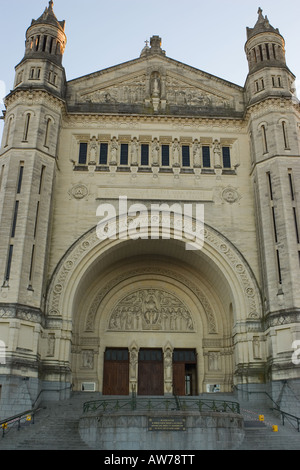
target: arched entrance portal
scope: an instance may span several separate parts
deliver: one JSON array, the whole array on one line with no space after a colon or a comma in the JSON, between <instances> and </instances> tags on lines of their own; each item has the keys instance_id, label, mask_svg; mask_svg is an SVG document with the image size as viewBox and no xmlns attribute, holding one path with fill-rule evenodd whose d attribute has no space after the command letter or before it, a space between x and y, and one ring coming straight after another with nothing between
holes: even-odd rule
<instances>
[{"instance_id":1,"label":"arched entrance portal","mask_svg":"<svg viewBox=\"0 0 300 470\"><path fill-rule=\"evenodd\" d=\"M65 362L70 361L74 390L91 389L110 395L125 395L134 391L141 395L161 395L166 394L193 395L209 391L216 385L224 392L231 391L234 380L235 361L239 354L240 344L234 344L234 328L244 328L248 317L258 317L260 308L258 292L254 278L247 265L226 239L211 230L207 230L204 248L198 251L187 251L183 242L179 240L121 240L100 242L91 231L74 245L58 266L51 283L47 305L49 318L61 318L71 331L71 346L66 339L63 350Z\"/></svg>"}]
</instances>

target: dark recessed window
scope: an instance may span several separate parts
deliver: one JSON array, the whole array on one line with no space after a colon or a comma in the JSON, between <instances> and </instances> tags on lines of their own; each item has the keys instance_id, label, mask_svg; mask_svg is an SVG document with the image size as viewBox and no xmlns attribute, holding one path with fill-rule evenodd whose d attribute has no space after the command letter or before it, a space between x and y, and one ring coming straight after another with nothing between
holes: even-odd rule
<instances>
[{"instance_id":1,"label":"dark recessed window","mask_svg":"<svg viewBox=\"0 0 300 470\"><path fill-rule=\"evenodd\" d=\"M141 165L146 166L150 165L149 164L149 145L147 144L142 144L141 147Z\"/></svg>"},{"instance_id":2,"label":"dark recessed window","mask_svg":"<svg viewBox=\"0 0 300 470\"><path fill-rule=\"evenodd\" d=\"M208 146L203 146L202 149L202 157L203 167L206 168L210 168L211 164L210 163L210 147Z\"/></svg>"},{"instance_id":3,"label":"dark recessed window","mask_svg":"<svg viewBox=\"0 0 300 470\"><path fill-rule=\"evenodd\" d=\"M128 144L121 144L120 162L121 165L128 165Z\"/></svg>"},{"instance_id":4,"label":"dark recessed window","mask_svg":"<svg viewBox=\"0 0 300 470\"><path fill-rule=\"evenodd\" d=\"M162 150L162 166L169 166L169 145L162 145L161 152Z\"/></svg>"},{"instance_id":5,"label":"dark recessed window","mask_svg":"<svg viewBox=\"0 0 300 470\"><path fill-rule=\"evenodd\" d=\"M100 154L99 163L105 165L107 164L108 152L108 143L101 143L100 146Z\"/></svg>"},{"instance_id":6,"label":"dark recessed window","mask_svg":"<svg viewBox=\"0 0 300 470\"><path fill-rule=\"evenodd\" d=\"M226 168L231 168L230 150L230 148L228 147L222 147L223 161L223 167Z\"/></svg>"},{"instance_id":7,"label":"dark recessed window","mask_svg":"<svg viewBox=\"0 0 300 470\"><path fill-rule=\"evenodd\" d=\"M88 144L86 143L80 143L79 152L79 156L78 163L81 164L86 164L87 162L87 148Z\"/></svg>"},{"instance_id":8,"label":"dark recessed window","mask_svg":"<svg viewBox=\"0 0 300 470\"><path fill-rule=\"evenodd\" d=\"M189 167L190 165L190 147L187 145L183 145L182 148L182 166L185 167Z\"/></svg>"}]
</instances>

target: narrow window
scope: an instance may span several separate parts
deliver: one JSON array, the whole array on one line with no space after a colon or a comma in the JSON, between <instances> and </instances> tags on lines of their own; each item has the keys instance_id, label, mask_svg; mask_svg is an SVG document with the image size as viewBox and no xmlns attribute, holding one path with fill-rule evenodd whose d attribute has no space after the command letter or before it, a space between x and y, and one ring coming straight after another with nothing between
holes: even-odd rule
<instances>
[{"instance_id":1,"label":"narrow window","mask_svg":"<svg viewBox=\"0 0 300 470\"><path fill-rule=\"evenodd\" d=\"M8 146L10 134L12 121L12 119L14 118L10 117L8 122L7 135L6 133L5 147L7 147Z\"/></svg>"},{"instance_id":2,"label":"narrow window","mask_svg":"<svg viewBox=\"0 0 300 470\"><path fill-rule=\"evenodd\" d=\"M223 168L231 168L230 147L222 147L223 164Z\"/></svg>"},{"instance_id":3,"label":"narrow window","mask_svg":"<svg viewBox=\"0 0 300 470\"><path fill-rule=\"evenodd\" d=\"M288 173L289 180L290 190L291 196L291 198L294 202L294 188L293 181L291 171L291 169Z\"/></svg>"},{"instance_id":4,"label":"narrow window","mask_svg":"<svg viewBox=\"0 0 300 470\"><path fill-rule=\"evenodd\" d=\"M44 145L45 147L49 147L49 141L48 143L49 139L49 134L51 122L51 119L49 118L47 119L45 135Z\"/></svg>"},{"instance_id":5,"label":"narrow window","mask_svg":"<svg viewBox=\"0 0 300 470\"><path fill-rule=\"evenodd\" d=\"M43 41L43 46L42 49L44 53L46 50L47 40L47 36L44 36Z\"/></svg>"},{"instance_id":6,"label":"narrow window","mask_svg":"<svg viewBox=\"0 0 300 470\"><path fill-rule=\"evenodd\" d=\"M271 201L273 201L273 195L272 184L270 172L267 172L267 176L268 182L269 192Z\"/></svg>"},{"instance_id":7,"label":"narrow window","mask_svg":"<svg viewBox=\"0 0 300 470\"><path fill-rule=\"evenodd\" d=\"M5 281L8 281L10 278L11 267L13 252L13 245L10 245L9 247L7 263L6 268Z\"/></svg>"},{"instance_id":8,"label":"narrow window","mask_svg":"<svg viewBox=\"0 0 300 470\"><path fill-rule=\"evenodd\" d=\"M0 190L1 192L3 179L5 165L3 164L1 168L0 179Z\"/></svg>"},{"instance_id":9,"label":"narrow window","mask_svg":"<svg viewBox=\"0 0 300 470\"><path fill-rule=\"evenodd\" d=\"M269 44L266 43L265 45L266 49L267 59L270 60L270 59Z\"/></svg>"},{"instance_id":10,"label":"narrow window","mask_svg":"<svg viewBox=\"0 0 300 470\"><path fill-rule=\"evenodd\" d=\"M259 82L257 81L255 81L255 91L258 92L259 90Z\"/></svg>"},{"instance_id":11,"label":"narrow window","mask_svg":"<svg viewBox=\"0 0 300 470\"><path fill-rule=\"evenodd\" d=\"M39 206L40 208L39 204L40 204L38 200L37 205L36 214L35 221L34 234L34 238L36 238L37 228L38 224L39 212Z\"/></svg>"},{"instance_id":12,"label":"narrow window","mask_svg":"<svg viewBox=\"0 0 300 470\"><path fill-rule=\"evenodd\" d=\"M141 147L141 165L144 166L148 166L149 164L149 145L147 144L142 144Z\"/></svg>"},{"instance_id":13,"label":"narrow window","mask_svg":"<svg viewBox=\"0 0 300 470\"><path fill-rule=\"evenodd\" d=\"M36 37L35 50L38 51L40 43L40 37L39 35Z\"/></svg>"},{"instance_id":14,"label":"narrow window","mask_svg":"<svg viewBox=\"0 0 300 470\"><path fill-rule=\"evenodd\" d=\"M276 87L275 81L275 77L273 75L272 78L272 86L275 87Z\"/></svg>"},{"instance_id":15,"label":"narrow window","mask_svg":"<svg viewBox=\"0 0 300 470\"><path fill-rule=\"evenodd\" d=\"M272 44L273 53L274 57L275 60L276 58L276 48L275 44Z\"/></svg>"},{"instance_id":16,"label":"narrow window","mask_svg":"<svg viewBox=\"0 0 300 470\"><path fill-rule=\"evenodd\" d=\"M31 259L29 275L29 285L31 288L32 280L33 270L35 254L35 246L34 244L32 248Z\"/></svg>"},{"instance_id":17,"label":"narrow window","mask_svg":"<svg viewBox=\"0 0 300 470\"><path fill-rule=\"evenodd\" d=\"M49 53L51 54L52 53L53 43L53 37L51 37L50 40Z\"/></svg>"},{"instance_id":18,"label":"narrow window","mask_svg":"<svg viewBox=\"0 0 300 470\"><path fill-rule=\"evenodd\" d=\"M108 143L101 143L100 146L100 152L99 163L102 165L107 165L108 155Z\"/></svg>"},{"instance_id":19,"label":"narrow window","mask_svg":"<svg viewBox=\"0 0 300 470\"><path fill-rule=\"evenodd\" d=\"M262 125L261 128L262 133L263 147L263 154L268 153L267 137L265 125Z\"/></svg>"},{"instance_id":20,"label":"narrow window","mask_svg":"<svg viewBox=\"0 0 300 470\"><path fill-rule=\"evenodd\" d=\"M46 167L43 165L41 169L40 181L39 188L39 194L41 194L42 187L44 176L45 171Z\"/></svg>"},{"instance_id":21,"label":"narrow window","mask_svg":"<svg viewBox=\"0 0 300 470\"><path fill-rule=\"evenodd\" d=\"M31 68L30 71L30 79L34 79L35 72L35 68Z\"/></svg>"},{"instance_id":22,"label":"narrow window","mask_svg":"<svg viewBox=\"0 0 300 470\"><path fill-rule=\"evenodd\" d=\"M263 46L259 45L259 49L260 57L261 61L263 61L263 54L262 47Z\"/></svg>"},{"instance_id":23,"label":"narrow window","mask_svg":"<svg viewBox=\"0 0 300 470\"><path fill-rule=\"evenodd\" d=\"M279 252L280 251L276 250L277 265L278 279L279 283L282 284L281 268L280 261Z\"/></svg>"},{"instance_id":24,"label":"narrow window","mask_svg":"<svg viewBox=\"0 0 300 470\"><path fill-rule=\"evenodd\" d=\"M278 241L277 232L276 220L275 213L275 211L273 204L271 209L272 211L272 216L274 232L275 243L279 242Z\"/></svg>"},{"instance_id":25,"label":"narrow window","mask_svg":"<svg viewBox=\"0 0 300 470\"><path fill-rule=\"evenodd\" d=\"M210 168L211 165L210 160L210 147L208 146L203 146L202 149L202 153L203 167L206 168Z\"/></svg>"},{"instance_id":26,"label":"narrow window","mask_svg":"<svg viewBox=\"0 0 300 470\"><path fill-rule=\"evenodd\" d=\"M11 238L14 238L15 236L16 227L17 223L18 212L19 206L19 202L18 199L15 203L14 213L12 225L11 234Z\"/></svg>"},{"instance_id":27,"label":"narrow window","mask_svg":"<svg viewBox=\"0 0 300 470\"><path fill-rule=\"evenodd\" d=\"M128 144L121 144L120 157L120 164L123 165L128 165Z\"/></svg>"},{"instance_id":28,"label":"narrow window","mask_svg":"<svg viewBox=\"0 0 300 470\"><path fill-rule=\"evenodd\" d=\"M162 153L162 166L169 166L169 158L170 154L169 149L169 145L162 145L161 151Z\"/></svg>"},{"instance_id":29,"label":"narrow window","mask_svg":"<svg viewBox=\"0 0 300 470\"><path fill-rule=\"evenodd\" d=\"M284 120L282 123L282 127L284 142L284 147L285 149L289 149L289 145L287 133L287 128L286 123Z\"/></svg>"},{"instance_id":30,"label":"narrow window","mask_svg":"<svg viewBox=\"0 0 300 470\"><path fill-rule=\"evenodd\" d=\"M79 150L79 156L78 163L84 165L87 163L87 152L88 144L86 143L80 143Z\"/></svg>"},{"instance_id":31,"label":"narrow window","mask_svg":"<svg viewBox=\"0 0 300 470\"><path fill-rule=\"evenodd\" d=\"M182 148L182 166L185 167L189 167L190 165L190 147L187 145L183 145Z\"/></svg>"},{"instance_id":32,"label":"narrow window","mask_svg":"<svg viewBox=\"0 0 300 470\"><path fill-rule=\"evenodd\" d=\"M299 232L298 225L297 216L296 209L297 208L293 207L294 220L295 226L296 235L297 243L300 243L299 238Z\"/></svg>"},{"instance_id":33,"label":"narrow window","mask_svg":"<svg viewBox=\"0 0 300 470\"><path fill-rule=\"evenodd\" d=\"M56 46L56 51L55 52L57 55L60 54L61 50L61 46L59 41L57 41Z\"/></svg>"},{"instance_id":34,"label":"narrow window","mask_svg":"<svg viewBox=\"0 0 300 470\"><path fill-rule=\"evenodd\" d=\"M281 87L282 86L281 82L281 78L282 77L278 76L278 87Z\"/></svg>"},{"instance_id":35,"label":"narrow window","mask_svg":"<svg viewBox=\"0 0 300 470\"><path fill-rule=\"evenodd\" d=\"M31 116L29 112L26 116L25 120L24 133L23 137L23 141L26 142L28 141L28 137L30 122Z\"/></svg>"},{"instance_id":36,"label":"narrow window","mask_svg":"<svg viewBox=\"0 0 300 470\"><path fill-rule=\"evenodd\" d=\"M36 77L36 79L40 79L41 72L41 68L37 68Z\"/></svg>"},{"instance_id":37,"label":"narrow window","mask_svg":"<svg viewBox=\"0 0 300 470\"><path fill-rule=\"evenodd\" d=\"M17 194L20 194L22 186L23 177L24 167L24 162L20 162L19 173L18 177Z\"/></svg>"}]
</instances>

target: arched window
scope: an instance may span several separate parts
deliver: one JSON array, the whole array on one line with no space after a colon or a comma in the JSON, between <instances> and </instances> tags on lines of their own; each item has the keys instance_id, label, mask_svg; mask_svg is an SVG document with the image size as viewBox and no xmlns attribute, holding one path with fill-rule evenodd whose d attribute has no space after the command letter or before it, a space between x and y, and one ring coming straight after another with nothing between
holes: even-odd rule
<instances>
[{"instance_id":1,"label":"arched window","mask_svg":"<svg viewBox=\"0 0 300 470\"><path fill-rule=\"evenodd\" d=\"M11 133L11 129L13 118L13 116L10 116L8 123L7 132L6 134L5 145L3 146L7 147L9 143L10 133Z\"/></svg>"}]
</instances>

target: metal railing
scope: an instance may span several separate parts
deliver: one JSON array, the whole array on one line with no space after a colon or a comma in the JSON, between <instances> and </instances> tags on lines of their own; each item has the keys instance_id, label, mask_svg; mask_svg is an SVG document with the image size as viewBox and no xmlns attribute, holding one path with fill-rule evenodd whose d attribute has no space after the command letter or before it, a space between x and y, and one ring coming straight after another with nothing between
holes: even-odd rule
<instances>
[{"instance_id":1,"label":"metal railing","mask_svg":"<svg viewBox=\"0 0 300 470\"><path fill-rule=\"evenodd\" d=\"M16 427L19 431L21 427L22 426L32 424L34 424L34 419L35 415L39 409L31 410L33 409L26 411L11 417L5 419L0 421L0 426L2 430L2 437L3 437L10 431Z\"/></svg>"},{"instance_id":2,"label":"metal railing","mask_svg":"<svg viewBox=\"0 0 300 470\"><path fill-rule=\"evenodd\" d=\"M240 413L239 403L230 401L202 399L198 397L192 398L167 397L155 398L151 397L147 398L137 397L134 395L130 398L108 398L85 402L83 405L83 413L93 412L97 411L98 412L110 413L122 411L196 411L201 412L205 411L216 412L223 412Z\"/></svg>"},{"instance_id":3,"label":"metal railing","mask_svg":"<svg viewBox=\"0 0 300 470\"><path fill-rule=\"evenodd\" d=\"M279 413L282 421L282 425L285 425L285 421L289 422L289 424L295 428L299 433L300 431L300 418L295 415L293 415L282 410L281 410L279 406L271 396L265 391L247 391L240 389L237 387L234 388L237 390L239 390L249 395L254 394L262 394L266 396L272 403L272 404L276 406L271 406L270 409L271 410L275 412Z\"/></svg>"}]
</instances>

